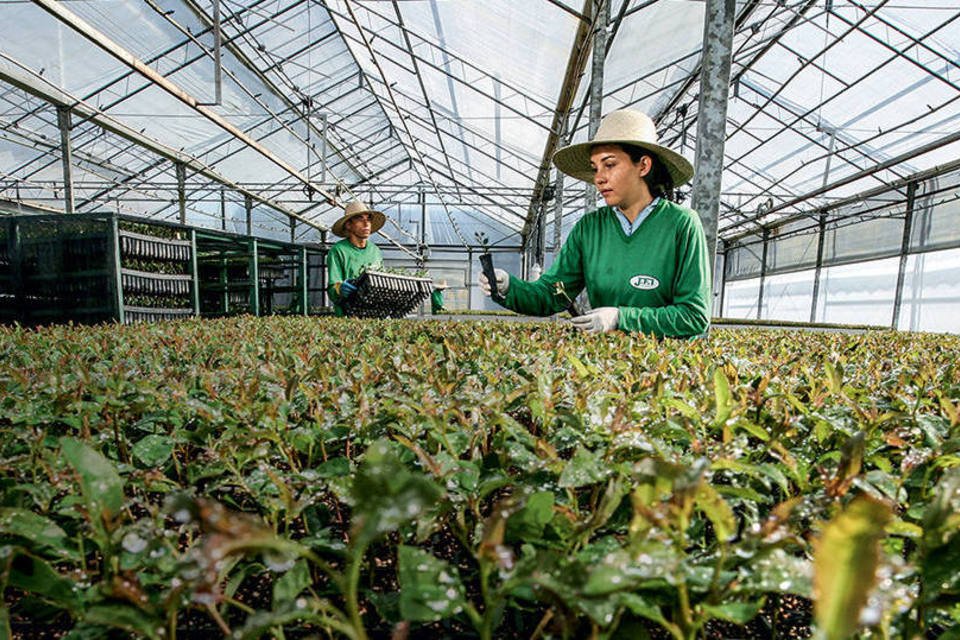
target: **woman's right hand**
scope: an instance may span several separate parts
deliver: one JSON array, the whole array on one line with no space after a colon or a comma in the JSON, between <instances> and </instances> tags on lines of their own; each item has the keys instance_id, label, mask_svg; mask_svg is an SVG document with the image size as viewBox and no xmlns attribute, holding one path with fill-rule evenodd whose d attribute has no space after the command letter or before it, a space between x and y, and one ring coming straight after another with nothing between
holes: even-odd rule
<instances>
[{"instance_id":1,"label":"woman's right hand","mask_svg":"<svg viewBox=\"0 0 960 640\"><path fill-rule=\"evenodd\" d=\"M496 287L500 296L505 296L509 287L509 274L505 271L501 269L495 269L494 272L496 279ZM490 283L487 277L481 272L479 276L479 285L486 296L491 296L492 292Z\"/></svg>"}]
</instances>

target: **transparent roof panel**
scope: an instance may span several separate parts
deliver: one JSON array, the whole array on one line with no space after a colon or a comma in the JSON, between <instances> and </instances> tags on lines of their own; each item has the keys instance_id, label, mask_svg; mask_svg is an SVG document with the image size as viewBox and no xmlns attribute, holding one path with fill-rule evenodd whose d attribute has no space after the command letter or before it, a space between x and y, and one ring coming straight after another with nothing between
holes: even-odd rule
<instances>
[{"instance_id":1,"label":"transparent roof panel","mask_svg":"<svg viewBox=\"0 0 960 640\"><path fill-rule=\"evenodd\" d=\"M222 226L219 191L227 183L231 225L247 194L256 194L270 233L281 233L285 209L321 224L333 223L343 201L356 196L407 208L424 194L443 216L431 215L427 235L456 244L487 223L505 243L518 244L534 198L534 186L562 96L573 95L568 117L574 142L587 139L592 56L586 52L582 74L569 86L562 85L579 29L593 10L581 0L411 0L406 2L269 0L222 0L222 99L216 104L212 3L189 0L105 0L58 4L71 18L60 19L32 2L0 2L0 22L10 26L0 37L0 182L3 196L30 198L45 206L62 206L63 179L56 102L74 108L70 135L77 200L82 210L113 207L162 217L177 216L175 160L187 164L190 219ZM960 156L960 5L942 0L741 2L737 2L720 227L729 236L792 214L803 214L954 161ZM601 111L627 107L645 110L656 120L663 142L693 159L697 142L700 59L705 3L688 0L612 0ZM585 185L567 180L562 227L565 231L583 213ZM175 96L103 49L119 46L182 93ZM448 211L465 232L441 228ZM76 19L97 31L86 34Z\"/></svg>"}]
</instances>

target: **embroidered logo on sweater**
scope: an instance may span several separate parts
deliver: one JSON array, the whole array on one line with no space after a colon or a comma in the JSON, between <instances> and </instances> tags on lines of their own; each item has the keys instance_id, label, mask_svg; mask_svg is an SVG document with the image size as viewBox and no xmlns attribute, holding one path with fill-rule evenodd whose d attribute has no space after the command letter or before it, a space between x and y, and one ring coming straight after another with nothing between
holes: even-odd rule
<instances>
[{"instance_id":1,"label":"embroidered logo on sweater","mask_svg":"<svg viewBox=\"0 0 960 640\"><path fill-rule=\"evenodd\" d=\"M652 276L644 275L636 275L630 279L630 285L641 290L652 290L657 288L660 284L658 279Z\"/></svg>"}]
</instances>

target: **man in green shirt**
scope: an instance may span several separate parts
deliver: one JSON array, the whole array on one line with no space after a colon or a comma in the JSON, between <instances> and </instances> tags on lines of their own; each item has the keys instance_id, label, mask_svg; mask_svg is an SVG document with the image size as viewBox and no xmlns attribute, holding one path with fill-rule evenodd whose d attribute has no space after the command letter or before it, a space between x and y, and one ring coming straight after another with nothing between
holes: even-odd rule
<instances>
[{"instance_id":1,"label":"man in green shirt","mask_svg":"<svg viewBox=\"0 0 960 640\"><path fill-rule=\"evenodd\" d=\"M334 234L343 238L332 246L327 256L328 278L328 292L334 304L335 315L340 316L346 315L342 304L357 292L355 279L368 267L376 268L382 265L382 255L378 247L369 240L370 236L384 226L386 219L385 215L358 201L353 201L346 205L344 215L334 223L331 230Z\"/></svg>"},{"instance_id":2,"label":"man in green shirt","mask_svg":"<svg viewBox=\"0 0 960 640\"><path fill-rule=\"evenodd\" d=\"M431 296L431 314L436 315L442 313L447 310L444 309L443 291L449 288L446 280L442 280L435 283Z\"/></svg>"},{"instance_id":3,"label":"man in green shirt","mask_svg":"<svg viewBox=\"0 0 960 640\"><path fill-rule=\"evenodd\" d=\"M503 305L515 311L533 315L550 315L566 308L585 287L593 310L572 320L576 327L592 333L619 330L674 337L688 337L703 334L709 326L711 293L709 253L698 213L672 202L674 188L692 179L693 168L684 157L658 144L654 124L648 116L637 111L623 110L611 113L601 122L595 140L562 148L554 156L554 163L564 173L594 184L608 205L585 215L575 225L551 267L536 281L526 282L497 269L495 287L504 300ZM481 274L479 283L488 296L491 291L491 283Z\"/></svg>"}]
</instances>

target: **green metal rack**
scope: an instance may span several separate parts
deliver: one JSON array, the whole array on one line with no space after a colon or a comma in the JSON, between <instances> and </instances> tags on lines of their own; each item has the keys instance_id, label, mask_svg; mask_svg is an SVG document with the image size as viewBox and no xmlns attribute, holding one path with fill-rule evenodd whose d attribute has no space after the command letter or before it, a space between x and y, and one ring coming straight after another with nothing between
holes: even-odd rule
<instances>
[{"instance_id":1,"label":"green metal rack","mask_svg":"<svg viewBox=\"0 0 960 640\"><path fill-rule=\"evenodd\" d=\"M184 225L107 213L0 216L0 322L33 325L60 322L94 323L106 321L133 322L246 313L261 315L280 313L308 314L324 306L325 249L189 227Z\"/></svg>"}]
</instances>

